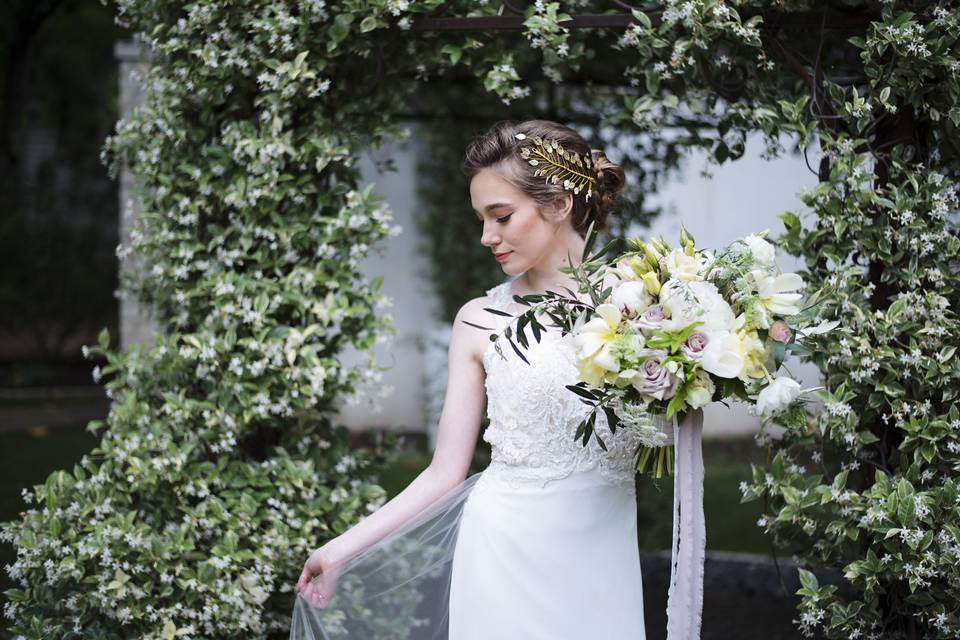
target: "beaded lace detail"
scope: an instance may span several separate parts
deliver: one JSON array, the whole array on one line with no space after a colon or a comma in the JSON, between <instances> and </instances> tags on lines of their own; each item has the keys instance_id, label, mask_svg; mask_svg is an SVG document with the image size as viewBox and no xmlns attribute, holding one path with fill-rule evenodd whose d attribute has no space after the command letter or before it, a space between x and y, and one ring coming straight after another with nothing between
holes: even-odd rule
<instances>
[{"instance_id":1,"label":"beaded lace detail","mask_svg":"<svg viewBox=\"0 0 960 640\"><path fill-rule=\"evenodd\" d=\"M534 483L543 486L552 480L564 478L574 472L598 467L604 480L634 488L633 454L639 442L634 435L621 428L612 436L605 416L602 412L597 416L595 428L609 450L604 452L593 436L586 447L574 438L579 424L591 410L564 386L578 382L575 351L572 335L561 336L559 329L542 322L548 328L538 344L529 328L525 330L530 346L527 350L517 345L530 364L523 362L505 340L501 339L502 358L491 341L483 355L486 378L488 426L482 437L493 449L488 471L516 486L522 483ZM511 284L509 280L486 291L492 301L489 307L518 315L527 308L512 300ZM517 320L489 313L491 320L483 324L493 324L500 333L508 322L515 328Z\"/></svg>"}]
</instances>

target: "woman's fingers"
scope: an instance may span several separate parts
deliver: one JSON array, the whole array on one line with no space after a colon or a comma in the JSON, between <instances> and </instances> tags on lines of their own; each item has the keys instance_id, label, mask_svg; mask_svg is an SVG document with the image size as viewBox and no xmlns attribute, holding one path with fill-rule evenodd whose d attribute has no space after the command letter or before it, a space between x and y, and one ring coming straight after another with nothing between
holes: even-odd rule
<instances>
[{"instance_id":1,"label":"woman's fingers","mask_svg":"<svg viewBox=\"0 0 960 640\"><path fill-rule=\"evenodd\" d=\"M326 608L328 601L328 596L322 586L322 580L317 577L309 581L304 588L300 591L299 596L305 600L309 605L315 608Z\"/></svg>"},{"instance_id":2,"label":"woman's fingers","mask_svg":"<svg viewBox=\"0 0 960 640\"><path fill-rule=\"evenodd\" d=\"M299 593L307 586L311 578L311 573L306 563L296 585L295 591Z\"/></svg>"}]
</instances>

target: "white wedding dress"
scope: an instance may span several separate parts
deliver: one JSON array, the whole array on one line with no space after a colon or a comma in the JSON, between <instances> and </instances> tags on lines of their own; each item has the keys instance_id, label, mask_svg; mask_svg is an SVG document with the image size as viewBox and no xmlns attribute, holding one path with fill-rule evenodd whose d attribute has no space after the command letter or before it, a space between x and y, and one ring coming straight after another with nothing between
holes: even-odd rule
<instances>
[{"instance_id":1,"label":"white wedding dress","mask_svg":"<svg viewBox=\"0 0 960 640\"><path fill-rule=\"evenodd\" d=\"M605 452L593 438L587 447L573 439L578 426L590 409L564 386L578 382L572 337L552 327L537 343L528 328L529 349L520 349L530 364L524 362L504 343L500 357L492 342L484 354L489 425L482 437L491 445L491 462L483 472L472 475L426 511L343 566L333 599L323 608L312 607L302 598L296 598L291 640L401 638L412 640L643 640L645 636L641 571L638 547L633 459L636 438L622 429L613 437L601 412L595 429L609 449ZM527 308L512 300L511 280L490 289L491 307L516 314ZM497 331L513 320L490 314Z\"/></svg>"}]
</instances>

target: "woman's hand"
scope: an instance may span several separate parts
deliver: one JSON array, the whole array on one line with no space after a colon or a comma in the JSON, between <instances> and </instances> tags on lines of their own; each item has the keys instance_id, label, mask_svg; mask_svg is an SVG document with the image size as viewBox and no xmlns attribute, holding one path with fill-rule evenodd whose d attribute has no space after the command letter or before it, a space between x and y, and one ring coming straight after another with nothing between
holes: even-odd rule
<instances>
[{"instance_id":1,"label":"woman's hand","mask_svg":"<svg viewBox=\"0 0 960 640\"><path fill-rule=\"evenodd\" d=\"M326 545L315 550L306 561L296 586L294 590L312 606L318 608L326 608L329 604L335 590L340 569Z\"/></svg>"}]
</instances>

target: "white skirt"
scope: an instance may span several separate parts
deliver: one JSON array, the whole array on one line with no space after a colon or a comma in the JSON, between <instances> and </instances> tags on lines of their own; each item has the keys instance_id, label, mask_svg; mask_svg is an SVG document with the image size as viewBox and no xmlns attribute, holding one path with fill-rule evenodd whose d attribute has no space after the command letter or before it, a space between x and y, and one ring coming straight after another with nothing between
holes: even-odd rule
<instances>
[{"instance_id":1,"label":"white skirt","mask_svg":"<svg viewBox=\"0 0 960 640\"><path fill-rule=\"evenodd\" d=\"M297 596L290 635L291 640L341 639L362 640L566 640L645 640L642 582L637 535L635 490L610 483L595 469L580 471L545 484L509 483L492 467L482 472L472 475L412 521L342 566L331 601L320 609Z\"/></svg>"},{"instance_id":2,"label":"white skirt","mask_svg":"<svg viewBox=\"0 0 960 640\"><path fill-rule=\"evenodd\" d=\"M640 640L645 637L641 572L637 536L635 492L610 483L595 469L548 482L543 488L536 484L511 485L487 469L464 507L453 563L450 603L450 640L490 640L494 638L522 638L526 640L547 640L601 638L608 640Z\"/></svg>"}]
</instances>

